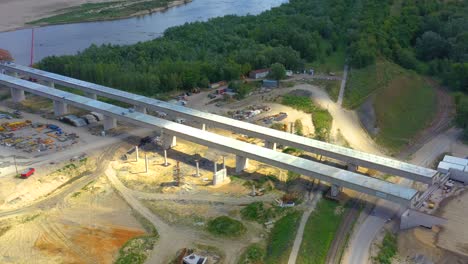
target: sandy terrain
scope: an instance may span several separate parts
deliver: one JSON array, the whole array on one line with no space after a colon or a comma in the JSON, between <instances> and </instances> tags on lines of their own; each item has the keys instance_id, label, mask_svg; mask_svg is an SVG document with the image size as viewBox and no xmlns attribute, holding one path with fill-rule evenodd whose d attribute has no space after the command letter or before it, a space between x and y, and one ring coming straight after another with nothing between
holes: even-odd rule
<instances>
[{"instance_id":1,"label":"sandy terrain","mask_svg":"<svg viewBox=\"0 0 468 264\"><path fill-rule=\"evenodd\" d=\"M103 177L95 182L68 196L52 210L37 211L28 215L6 220L0 221L0 227L10 227L5 233L0 232L0 263L113 263L121 246L130 238L144 234L145 231L133 216L131 210L127 205L112 189Z\"/></svg>"},{"instance_id":2,"label":"sandy terrain","mask_svg":"<svg viewBox=\"0 0 468 264\"><path fill-rule=\"evenodd\" d=\"M12 30L24 27L27 22L43 18L57 13L57 11L66 8L83 4L84 3L88 3L109 2L114 0L41 0L39 1L35 0L0 0L0 32Z\"/></svg>"},{"instance_id":3,"label":"sandy terrain","mask_svg":"<svg viewBox=\"0 0 468 264\"><path fill-rule=\"evenodd\" d=\"M466 260L468 260L468 230L466 227L466 217L468 214L468 192L465 191L460 195L450 199L443 208L440 216L447 219L447 223L443 227L437 238L436 244L440 247L467 257Z\"/></svg>"}]
</instances>

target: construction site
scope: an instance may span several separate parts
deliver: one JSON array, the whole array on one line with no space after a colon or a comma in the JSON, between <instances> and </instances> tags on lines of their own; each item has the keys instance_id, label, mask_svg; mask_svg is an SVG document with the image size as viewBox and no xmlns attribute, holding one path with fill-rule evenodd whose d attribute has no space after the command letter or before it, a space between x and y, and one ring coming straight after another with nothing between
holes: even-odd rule
<instances>
[{"instance_id":1,"label":"construction site","mask_svg":"<svg viewBox=\"0 0 468 264\"><path fill-rule=\"evenodd\" d=\"M446 151L430 149L431 157L419 161L419 153L412 161L402 161L384 156L359 125L355 116L330 99L322 88L301 81L277 89L259 88L242 100L224 96L225 88L206 88L175 96L169 103L13 63L10 55L3 50L0 59L0 90L3 99L0 103L0 263L26 263L33 258L35 263L144 263L210 263L257 263L249 250L259 247L270 263L294 263L303 254L302 235L306 240L304 225L321 200L332 201L334 218L344 219L335 238L329 241L331 250L325 252L327 263L354 263L346 258L347 242L362 238L352 233L353 225L364 225L366 219L375 218L382 227L371 246L370 254L376 255L385 230L400 230L399 243L400 255L412 259L419 258L404 248L413 242L433 260L448 259L453 263L467 261L468 252L463 244L467 234L461 231L465 207L462 199L468 178L467 147L461 144ZM310 98L311 111L283 103L288 96ZM275 247L275 239L283 231L289 238L284 247ZM316 120L326 111L331 117L328 128ZM121 102L124 106L103 102L102 97ZM327 142L316 140L326 134ZM294 216L296 221L283 223ZM337 77L329 76L329 80L336 81Z\"/></svg>"}]
</instances>

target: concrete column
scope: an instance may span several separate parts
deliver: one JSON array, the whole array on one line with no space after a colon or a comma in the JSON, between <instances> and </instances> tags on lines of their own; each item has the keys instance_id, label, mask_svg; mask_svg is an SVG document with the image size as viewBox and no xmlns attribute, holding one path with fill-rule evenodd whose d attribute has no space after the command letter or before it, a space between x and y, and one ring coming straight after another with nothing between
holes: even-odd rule
<instances>
[{"instance_id":1,"label":"concrete column","mask_svg":"<svg viewBox=\"0 0 468 264\"><path fill-rule=\"evenodd\" d=\"M45 81L45 85L51 87L51 88L55 88L55 83L51 81Z\"/></svg>"},{"instance_id":2,"label":"concrete column","mask_svg":"<svg viewBox=\"0 0 468 264\"><path fill-rule=\"evenodd\" d=\"M115 118L108 116L104 116L104 130L109 130L115 128L116 128L117 124L117 120Z\"/></svg>"},{"instance_id":3,"label":"concrete column","mask_svg":"<svg viewBox=\"0 0 468 264\"><path fill-rule=\"evenodd\" d=\"M352 164L353 163L348 163L347 165L347 169L350 171L356 172L358 169L358 165Z\"/></svg>"},{"instance_id":4,"label":"concrete column","mask_svg":"<svg viewBox=\"0 0 468 264\"><path fill-rule=\"evenodd\" d=\"M10 90L13 102L18 103L24 100L25 100L25 95L24 90L20 89L12 88L10 88Z\"/></svg>"},{"instance_id":5,"label":"concrete column","mask_svg":"<svg viewBox=\"0 0 468 264\"><path fill-rule=\"evenodd\" d=\"M198 160L194 161L196 162L196 172L195 176L198 177L200 177L199 162Z\"/></svg>"},{"instance_id":6,"label":"concrete column","mask_svg":"<svg viewBox=\"0 0 468 264\"><path fill-rule=\"evenodd\" d=\"M162 136L162 144L164 149L169 149L176 146L176 136L173 136L166 133L165 132Z\"/></svg>"},{"instance_id":7,"label":"concrete column","mask_svg":"<svg viewBox=\"0 0 468 264\"><path fill-rule=\"evenodd\" d=\"M332 184L331 189L331 196L333 197L337 197L342 190L342 187L338 186L339 185Z\"/></svg>"},{"instance_id":8,"label":"concrete column","mask_svg":"<svg viewBox=\"0 0 468 264\"><path fill-rule=\"evenodd\" d=\"M97 100L97 94L90 92L85 92L85 96L91 99L96 100Z\"/></svg>"},{"instance_id":9,"label":"concrete column","mask_svg":"<svg viewBox=\"0 0 468 264\"><path fill-rule=\"evenodd\" d=\"M145 162L145 173L148 173L148 159L146 151L144 154Z\"/></svg>"},{"instance_id":10,"label":"concrete column","mask_svg":"<svg viewBox=\"0 0 468 264\"><path fill-rule=\"evenodd\" d=\"M214 165L214 170L213 181L213 185L217 185L218 184L216 174L217 176L217 164L215 160Z\"/></svg>"},{"instance_id":11,"label":"concrete column","mask_svg":"<svg viewBox=\"0 0 468 264\"><path fill-rule=\"evenodd\" d=\"M60 116L64 115L68 113L68 108L67 103L66 103L59 101L55 101L53 102L54 106L54 115L56 116Z\"/></svg>"},{"instance_id":12,"label":"concrete column","mask_svg":"<svg viewBox=\"0 0 468 264\"><path fill-rule=\"evenodd\" d=\"M236 155L236 172L238 173L242 171L248 167L248 158Z\"/></svg>"},{"instance_id":13,"label":"concrete column","mask_svg":"<svg viewBox=\"0 0 468 264\"><path fill-rule=\"evenodd\" d=\"M135 108L135 111L146 114L147 112L147 111L146 107L137 105L133 108Z\"/></svg>"},{"instance_id":14,"label":"concrete column","mask_svg":"<svg viewBox=\"0 0 468 264\"><path fill-rule=\"evenodd\" d=\"M139 147L137 146L135 146L136 158L136 162L140 161L139 160Z\"/></svg>"},{"instance_id":15,"label":"concrete column","mask_svg":"<svg viewBox=\"0 0 468 264\"><path fill-rule=\"evenodd\" d=\"M201 129L201 130L206 131L206 124L202 124Z\"/></svg>"},{"instance_id":16,"label":"concrete column","mask_svg":"<svg viewBox=\"0 0 468 264\"><path fill-rule=\"evenodd\" d=\"M269 141L265 141L265 148L270 148L268 149L276 150L276 143L274 142Z\"/></svg>"},{"instance_id":17,"label":"concrete column","mask_svg":"<svg viewBox=\"0 0 468 264\"><path fill-rule=\"evenodd\" d=\"M170 165L168 162L167 155L167 151L168 150L164 149L164 166L166 166L166 167Z\"/></svg>"}]
</instances>

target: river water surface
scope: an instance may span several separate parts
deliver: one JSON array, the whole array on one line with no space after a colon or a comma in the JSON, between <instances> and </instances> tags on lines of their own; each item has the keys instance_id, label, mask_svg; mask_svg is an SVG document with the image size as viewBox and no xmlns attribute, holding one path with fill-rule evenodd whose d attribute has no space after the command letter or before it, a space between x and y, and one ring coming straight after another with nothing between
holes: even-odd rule
<instances>
[{"instance_id":1,"label":"river water surface","mask_svg":"<svg viewBox=\"0 0 468 264\"><path fill-rule=\"evenodd\" d=\"M164 12L158 12L148 15L119 20L109 21L47 26L35 29L34 60L36 62L47 56L74 54L94 44L100 45L106 43L125 45L153 39L159 37L167 28L195 21L205 21L211 18L233 14L238 15L257 14L287 2L287 0L193 0L193 2L172 8ZM28 65L30 60L31 29L25 29L0 33L0 48L9 50L17 63Z\"/></svg>"}]
</instances>

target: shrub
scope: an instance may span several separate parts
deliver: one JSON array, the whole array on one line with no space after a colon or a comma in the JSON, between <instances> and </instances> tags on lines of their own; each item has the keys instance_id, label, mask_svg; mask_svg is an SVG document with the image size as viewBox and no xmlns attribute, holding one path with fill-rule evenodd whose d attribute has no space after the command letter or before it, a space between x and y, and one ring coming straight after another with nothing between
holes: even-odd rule
<instances>
[{"instance_id":1,"label":"shrub","mask_svg":"<svg viewBox=\"0 0 468 264\"><path fill-rule=\"evenodd\" d=\"M213 234L228 237L234 237L242 235L246 230L245 226L240 222L236 220L226 216L221 216L216 218L209 221L208 226L208 231Z\"/></svg>"}]
</instances>

